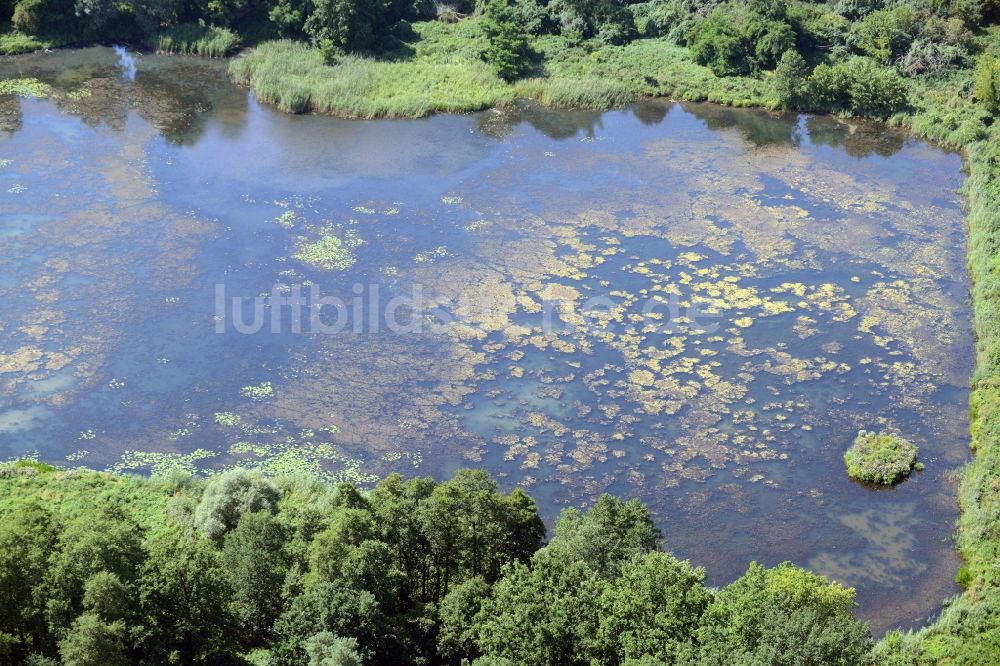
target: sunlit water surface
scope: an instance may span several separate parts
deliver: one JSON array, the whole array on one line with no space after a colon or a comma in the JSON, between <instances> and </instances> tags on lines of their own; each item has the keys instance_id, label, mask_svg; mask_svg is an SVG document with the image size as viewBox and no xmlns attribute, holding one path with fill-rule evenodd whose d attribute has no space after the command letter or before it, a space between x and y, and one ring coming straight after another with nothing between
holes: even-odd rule
<instances>
[{"instance_id":1,"label":"sunlit water surface","mask_svg":"<svg viewBox=\"0 0 1000 666\"><path fill-rule=\"evenodd\" d=\"M393 471L442 477L463 466L485 466L508 488L521 485L538 498L548 520L563 506L585 506L604 492L639 497L655 510L670 549L707 567L710 584L724 585L755 559L771 564L789 559L858 589L860 612L876 629L924 622L955 589L952 534L957 512L951 472L967 459L967 403L972 350L958 156L873 125L656 101L604 113L519 109L406 121L355 122L277 113L228 82L220 62L137 55L135 79L128 81L111 49L88 49L3 60L0 77L35 77L53 86L46 99L0 97L0 455L127 471L213 470L239 465L279 472L305 470L366 485ZM926 470L893 489L877 491L847 480L842 453L861 428L897 431L918 444ZM243 328L253 323L253 297L272 293L311 296L342 298L341 332L319 332L304 309L299 332L290 306L264 308L260 332L240 333L230 299L244 297ZM332 327L338 312L327 306L322 323Z\"/></svg>"}]
</instances>

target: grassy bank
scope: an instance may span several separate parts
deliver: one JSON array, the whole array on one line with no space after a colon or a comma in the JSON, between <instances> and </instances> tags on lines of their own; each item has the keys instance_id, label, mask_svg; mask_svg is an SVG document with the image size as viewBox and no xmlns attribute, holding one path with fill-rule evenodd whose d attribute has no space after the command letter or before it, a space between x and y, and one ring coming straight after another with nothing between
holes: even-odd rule
<instances>
[{"instance_id":1,"label":"grassy bank","mask_svg":"<svg viewBox=\"0 0 1000 666\"><path fill-rule=\"evenodd\" d=\"M669 96L684 100L711 101L738 106L777 106L765 81L746 77L719 79L707 68L694 63L687 49L663 39L637 40L621 46L587 44L571 45L558 36L542 36L531 40L539 62L529 76L510 84L498 77L480 57L483 41L479 18L452 24L429 22L413 24L416 37L402 49L380 59L344 56L332 66L326 64L319 50L289 39L263 43L245 56L234 59L229 67L235 81L252 88L259 99L293 113L312 111L351 118L420 117L433 113L475 111L512 102L516 98L532 99L556 108L614 108L648 96Z\"/></svg>"},{"instance_id":2,"label":"grassy bank","mask_svg":"<svg viewBox=\"0 0 1000 666\"><path fill-rule=\"evenodd\" d=\"M881 648L908 656L902 663L977 664L995 663L1000 651L1000 517L1000 262L1000 127L962 92L964 85L961 75L938 86L919 89L918 108L911 114L893 119L921 135L964 152L969 175L965 187L968 209L968 267L971 275L976 341L976 358L971 397L971 445L976 455L963 474L959 491L961 515L957 533L958 546L965 563L956 578L967 590L947 605L937 622L914 635L889 635Z\"/></svg>"},{"instance_id":3,"label":"grassy bank","mask_svg":"<svg viewBox=\"0 0 1000 666\"><path fill-rule=\"evenodd\" d=\"M34 36L27 35L17 32L0 30L0 55L12 55L28 53L58 46L60 45L55 42Z\"/></svg>"}]
</instances>

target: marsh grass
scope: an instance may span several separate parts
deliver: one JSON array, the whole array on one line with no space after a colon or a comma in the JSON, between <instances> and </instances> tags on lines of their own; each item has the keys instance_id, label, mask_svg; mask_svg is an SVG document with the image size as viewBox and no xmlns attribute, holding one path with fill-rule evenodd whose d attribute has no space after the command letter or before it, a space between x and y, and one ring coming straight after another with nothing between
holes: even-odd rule
<instances>
[{"instance_id":1,"label":"marsh grass","mask_svg":"<svg viewBox=\"0 0 1000 666\"><path fill-rule=\"evenodd\" d=\"M749 78L717 79L708 69L694 63L686 49L661 39L640 40L624 46L607 46L597 50L584 46L571 46L560 37L534 38L533 47L539 55L539 63L532 75L511 85L500 79L480 57L482 39L478 18L450 25L435 22L414 24L416 39L400 51L380 60L348 55L327 66L320 52L302 43L288 40L265 42L246 55L231 61L230 72L236 81L253 89L259 100L293 113L313 111L351 118L418 117L438 112L469 112L510 103L517 98L533 99L547 106L563 108L616 108L648 96L669 96L692 101L708 100L736 106L777 106L765 81Z\"/></svg>"},{"instance_id":2,"label":"marsh grass","mask_svg":"<svg viewBox=\"0 0 1000 666\"><path fill-rule=\"evenodd\" d=\"M886 485L892 485L908 476L916 463L917 447L900 436L886 433L872 433L861 431L845 454L844 460L849 476L853 479L863 482Z\"/></svg>"},{"instance_id":3,"label":"marsh grass","mask_svg":"<svg viewBox=\"0 0 1000 666\"><path fill-rule=\"evenodd\" d=\"M434 58L394 61L384 61L348 55L332 66L326 64L318 50L294 41L266 42L246 56L233 60L229 70L237 82L250 86L261 101L278 105L283 110L295 113L313 111L351 118L418 117L437 112L457 112L479 110L513 101L513 90L494 75L486 63L457 55L444 61Z\"/></svg>"},{"instance_id":4,"label":"marsh grass","mask_svg":"<svg viewBox=\"0 0 1000 666\"><path fill-rule=\"evenodd\" d=\"M12 55L32 52L50 48L55 45L52 42L44 40L34 36L25 35L17 32L8 32L4 33L0 33L0 55Z\"/></svg>"},{"instance_id":5,"label":"marsh grass","mask_svg":"<svg viewBox=\"0 0 1000 666\"><path fill-rule=\"evenodd\" d=\"M225 57L233 52L239 47L240 39L238 35L229 29L211 26L207 26L197 23L184 23L173 27L159 34L156 39L155 48L157 52L194 55L217 58Z\"/></svg>"}]
</instances>

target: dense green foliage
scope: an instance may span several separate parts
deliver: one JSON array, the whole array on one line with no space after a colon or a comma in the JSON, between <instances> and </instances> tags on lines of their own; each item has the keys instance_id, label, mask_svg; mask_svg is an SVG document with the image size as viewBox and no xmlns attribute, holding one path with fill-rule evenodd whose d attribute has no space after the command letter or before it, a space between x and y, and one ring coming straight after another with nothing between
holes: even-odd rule
<instances>
[{"instance_id":1,"label":"dense green foliage","mask_svg":"<svg viewBox=\"0 0 1000 666\"><path fill-rule=\"evenodd\" d=\"M890 485L907 477L916 463L917 447L899 436L889 433L879 433L860 431L851 447L845 452L844 460L849 476L856 480L877 484Z\"/></svg>"},{"instance_id":2,"label":"dense green foliage","mask_svg":"<svg viewBox=\"0 0 1000 666\"><path fill-rule=\"evenodd\" d=\"M746 575L716 593L704 585L705 571L660 550L661 535L643 504L604 496L588 511L564 510L547 545L534 501L519 489L504 495L483 471L460 471L448 482L390 476L367 493L345 483L333 488L303 477L268 480L240 469L210 478L141 479L24 464L0 466L0 662L87 665L256 663L261 664L497 664L723 664L736 654L745 663L856 664L872 645L867 627L853 618L854 592L786 563L771 569L752 563Z\"/></svg>"},{"instance_id":3,"label":"dense green foliage","mask_svg":"<svg viewBox=\"0 0 1000 666\"><path fill-rule=\"evenodd\" d=\"M483 54L484 61L492 65L498 76L508 81L518 78L526 68L530 52L524 25L520 15L504 0L490 0L486 7L483 31L487 41L487 47Z\"/></svg>"}]
</instances>

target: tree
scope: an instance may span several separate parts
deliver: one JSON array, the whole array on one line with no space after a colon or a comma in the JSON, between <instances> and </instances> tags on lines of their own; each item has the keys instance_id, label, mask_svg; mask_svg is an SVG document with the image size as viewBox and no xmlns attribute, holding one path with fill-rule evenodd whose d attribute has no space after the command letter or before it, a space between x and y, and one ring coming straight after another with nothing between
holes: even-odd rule
<instances>
[{"instance_id":1,"label":"tree","mask_svg":"<svg viewBox=\"0 0 1000 666\"><path fill-rule=\"evenodd\" d=\"M393 614L399 606L402 573L394 565L392 548L381 541L366 540L348 554L341 566L340 578L344 584L356 590L371 592L384 613Z\"/></svg>"},{"instance_id":2,"label":"tree","mask_svg":"<svg viewBox=\"0 0 1000 666\"><path fill-rule=\"evenodd\" d=\"M849 35L849 42L862 53L885 65L891 64L896 58L906 53L913 40L916 27L914 11L906 5L898 5L892 7L875 11L867 15L860 21L852 25Z\"/></svg>"},{"instance_id":3,"label":"tree","mask_svg":"<svg viewBox=\"0 0 1000 666\"><path fill-rule=\"evenodd\" d=\"M854 57L845 62L841 62L831 66L822 63L813 70L809 84L810 106L823 110L848 111L857 115L884 118L904 109L908 103L907 82L893 69L881 67L868 58Z\"/></svg>"},{"instance_id":4,"label":"tree","mask_svg":"<svg viewBox=\"0 0 1000 666\"><path fill-rule=\"evenodd\" d=\"M376 50L382 37L388 32L383 4L377 0L315 0L313 11L305 21L304 30L316 45L325 45L340 52L347 52Z\"/></svg>"},{"instance_id":5,"label":"tree","mask_svg":"<svg viewBox=\"0 0 1000 666\"><path fill-rule=\"evenodd\" d=\"M571 559L584 562L594 571L606 578L616 577L621 565L636 555L643 555L656 549L661 536L654 523L647 507L639 501L634 499L626 502L606 494L601 496L592 508L584 514L574 508L564 510L557 520L553 538L548 548L567 551Z\"/></svg>"},{"instance_id":6,"label":"tree","mask_svg":"<svg viewBox=\"0 0 1000 666\"><path fill-rule=\"evenodd\" d=\"M479 646L484 656L504 658L526 666L556 664L578 664L599 663L596 638L599 622L599 601L607 583L581 559L576 559L570 551L547 546L536 553L529 566L516 562L505 568L504 575L493 587L491 595L484 601L476 619Z\"/></svg>"},{"instance_id":7,"label":"tree","mask_svg":"<svg viewBox=\"0 0 1000 666\"><path fill-rule=\"evenodd\" d=\"M980 102L993 114L1000 114L1000 58L991 56L983 56L976 70L974 86L974 96Z\"/></svg>"},{"instance_id":8,"label":"tree","mask_svg":"<svg viewBox=\"0 0 1000 666\"><path fill-rule=\"evenodd\" d=\"M850 611L855 605L853 588L846 588L786 562L770 570L753 562L745 575L719 592L706 611L698 635L701 646L701 662L707 666L737 663L764 663L774 666L845 666L860 663L872 643L869 628L854 618Z\"/></svg>"},{"instance_id":9,"label":"tree","mask_svg":"<svg viewBox=\"0 0 1000 666\"><path fill-rule=\"evenodd\" d=\"M846 63L837 65L847 71L848 91L850 99L850 110L858 115L883 119L905 108L908 102L908 89L906 83L894 69L878 67L874 62L864 58L853 58Z\"/></svg>"},{"instance_id":10,"label":"tree","mask_svg":"<svg viewBox=\"0 0 1000 666\"><path fill-rule=\"evenodd\" d=\"M621 577L605 589L600 599L600 625L598 631L603 663L621 663L628 660L637 660L647 655L666 663L677 663L689 660L694 651L694 638L702 616L712 599L712 595L704 586L705 570L692 568L689 563L666 553L653 552L632 560L623 568Z\"/></svg>"},{"instance_id":11,"label":"tree","mask_svg":"<svg viewBox=\"0 0 1000 666\"><path fill-rule=\"evenodd\" d=\"M490 594L490 586L480 577L474 577L451 589L441 602L439 610L440 629L437 640L437 651L448 663L456 663L464 659L472 661L479 654L476 647L477 627L475 620L484 600Z\"/></svg>"},{"instance_id":12,"label":"tree","mask_svg":"<svg viewBox=\"0 0 1000 666\"><path fill-rule=\"evenodd\" d=\"M306 640L304 644L309 666L362 666L362 661L357 651L357 641L352 638L342 638L326 631L318 633Z\"/></svg>"},{"instance_id":13,"label":"tree","mask_svg":"<svg viewBox=\"0 0 1000 666\"><path fill-rule=\"evenodd\" d=\"M56 548L59 532L51 514L39 504L30 502L20 505L0 522L0 633L8 636L6 653L11 663L22 660L29 652L45 647L50 641L44 615L44 584L49 558Z\"/></svg>"},{"instance_id":14,"label":"tree","mask_svg":"<svg viewBox=\"0 0 1000 666\"><path fill-rule=\"evenodd\" d=\"M59 545L51 557L46 582L46 614L51 630L58 632L69 628L73 621L84 609L85 584L96 574L103 572L111 573L124 584L128 585L137 579L146 556L143 541L144 534L139 525L116 504L106 503L72 521L60 535Z\"/></svg>"},{"instance_id":15,"label":"tree","mask_svg":"<svg viewBox=\"0 0 1000 666\"><path fill-rule=\"evenodd\" d=\"M787 21L787 7L784 0L757 0L746 4L732 3L718 7L703 20L697 22L688 34L689 46L698 63L709 66L717 76L745 75L774 67L785 52L795 46L796 34Z\"/></svg>"},{"instance_id":16,"label":"tree","mask_svg":"<svg viewBox=\"0 0 1000 666\"><path fill-rule=\"evenodd\" d=\"M372 510L376 518L378 538L383 542L394 545L396 565L405 573L401 595L405 603L434 600L429 583L431 570L429 545L422 528L420 506L432 493L437 484L430 477L413 478L404 482L400 474L391 474L380 482L372 492L370 497Z\"/></svg>"},{"instance_id":17,"label":"tree","mask_svg":"<svg viewBox=\"0 0 1000 666\"><path fill-rule=\"evenodd\" d=\"M366 509L343 507L334 512L327 529L317 535L310 546L310 581L333 581L339 578L343 563L353 549L376 534L376 528L371 512Z\"/></svg>"},{"instance_id":18,"label":"tree","mask_svg":"<svg viewBox=\"0 0 1000 666\"><path fill-rule=\"evenodd\" d=\"M483 59L492 66L498 76L508 81L518 78L528 67L531 54L524 25L515 9L508 4L507 0L490 0L486 6L485 17L482 27L488 45L483 54Z\"/></svg>"},{"instance_id":19,"label":"tree","mask_svg":"<svg viewBox=\"0 0 1000 666\"><path fill-rule=\"evenodd\" d=\"M286 539L286 530L267 510L243 515L236 527L226 535L221 555L222 564L232 590L231 606L248 643L254 645L264 645L269 636L271 626L284 609L282 591L289 566L289 560L284 550Z\"/></svg>"},{"instance_id":20,"label":"tree","mask_svg":"<svg viewBox=\"0 0 1000 666\"><path fill-rule=\"evenodd\" d=\"M74 13L74 0L17 0L14 2L11 23L15 31L31 35L45 35L72 30L78 22Z\"/></svg>"},{"instance_id":21,"label":"tree","mask_svg":"<svg viewBox=\"0 0 1000 666\"><path fill-rule=\"evenodd\" d=\"M716 9L705 19L695 24L688 36L689 47L697 63L708 66L718 76L728 76L745 75L751 73L751 59L745 42L730 19L729 15L720 9Z\"/></svg>"},{"instance_id":22,"label":"tree","mask_svg":"<svg viewBox=\"0 0 1000 666\"><path fill-rule=\"evenodd\" d=\"M232 593L217 553L210 543L197 533L175 525L162 529L151 537L148 560L145 564L140 582L140 597L145 623L147 653L163 660L168 654L179 663L186 665L215 663L231 654L237 623L229 608Z\"/></svg>"},{"instance_id":23,"label":"tree","mask_svg":"<svg viewBox=\"0 0 1000 666\"><path fill-rule=\"evenodd\" d=\"M127 666L131 663L125 647L125 627L122 621L107 623L94 613L87 612L78 618L67 635L59 644L59 652L64 666Z\"/></svg>"},{"instance_id":24,"label":"tree","mask_svg":"<svg viewBox=\"0 0 1000 666\"><path fill-rule=\"evenodd\" d=\"M777 97L783 108L788 109L797 107L805 102L808 91L808 82L809 72L807 64L800 54L792 48L785 52L774 73L771 83Z\"/></svg>"},{"instance_id":25,"label":"tree","mask_svg":"<svg viewBox=\"0 0 1000 666\"><path fill-rule=\"evenodd\" d=\"M83 605L87 612L92 613L105 622L114 622L127 619L133 621L134 601L130 592L115 574L105 571L101 571L90 577L85 584L83 601Z\"/></svg>"},{"instance_id":26,"label":"tree","mask_svg":"<svg viewBox=\"0 0 1000 666\"><path fill-rule=\"evenodd\" d=\"M194 524L208 539L217 545L221 545L226 532L234 528L244 514L265 510L273 512L280 496L279 490L259 473L236 468L211 478L206 485L201 499L194 512Z\"/></svg>"},{"instance_id":27,"label":"tree","mask_svg":"<svg viewBox=\"0 0 1000 666\"><path fill-rule=\"evenodd\" d=\"M596 36L606 43L616 44L623 43L633 37L636 31L632 14L628 9L628 3L624 0L555 0L549 5L551 13L559 22L562 34L588 38Z\"/></svg>"},{"instance_id":28,"label":"tree","mask_svg":"<svg viewBox=\"0 0 1000 666\"><path fill-rule=\"evenodd\" d=\"M532 501L526 495L515 493L508 497L499 492L496 482L483 470L459 470L452 479L435 487L429 496L419 503L420 530L427 545L428 555L428 600L437 601L447 593L451 585L460 583L471 577L482 575L489 583L497 579L504 564L513 560L526 561L539 546L544 532Z\"/></svg>"},{"instance_id":29,"label":"tree","mask_svg":"<svg viewBox=\"0 0 1000 666\"><path fill-rule=\"evenodd\" d=\"M321 632L329 632L335 636L352 637L357 640L358 652L364 660L378 655L393 663L404 661L399 650L392 659L394 640L386 618L380 609L374 596L370 592L352 590L333 583L322 582L309 589L303 594L295 598L288 610L279 618L274 627L273 655L274 663L280 666L298 666L307 661L307 644L310 639Z\"/></svg>"}]
</instances>

